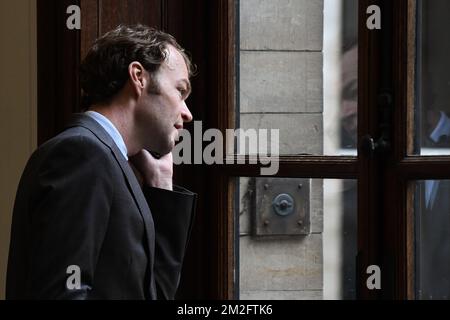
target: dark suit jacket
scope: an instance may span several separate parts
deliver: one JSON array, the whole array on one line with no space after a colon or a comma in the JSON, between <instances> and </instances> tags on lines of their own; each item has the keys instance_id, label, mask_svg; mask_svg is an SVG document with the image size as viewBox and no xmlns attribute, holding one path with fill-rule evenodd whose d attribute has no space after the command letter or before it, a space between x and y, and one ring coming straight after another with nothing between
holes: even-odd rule
<instances>
[{"instance_id":1,"label":"dark suit jacket","mask_svg":"<svg viewBox=\"0 0 450 320\"><path fill-rule=\"evenodd\" d=\"M80 113L66 130L43 145L33 153L23 173L16 197L13 216L7 276L6 299L173 299L177 288L184 254L191 227L196 195L179 187L172 191L148 187L141 188L131 168L109 135L96 121ZM81 271L81 289L68 289L65 282L73 274L66 271L70 265L79 266Z\"/></svg>"}]
</instances>

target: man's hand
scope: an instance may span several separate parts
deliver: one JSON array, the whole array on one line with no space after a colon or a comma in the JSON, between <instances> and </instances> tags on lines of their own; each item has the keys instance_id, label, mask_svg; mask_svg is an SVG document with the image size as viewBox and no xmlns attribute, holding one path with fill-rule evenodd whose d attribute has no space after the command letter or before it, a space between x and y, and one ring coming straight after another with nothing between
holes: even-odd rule
<instances>
[{"instance_id":1,"label":"man's hand","mask_svg":"<svg viewBox=\"0 0 450 320\"><path fill-rule=\"evenodd\" d=\"M129 158L129 162L140 183L150 186L163 189L172 190L173 162L172 153L167 154L158 159L152 156L148 151L143 149L135 155Z\"/></svg>"}]
</instances>

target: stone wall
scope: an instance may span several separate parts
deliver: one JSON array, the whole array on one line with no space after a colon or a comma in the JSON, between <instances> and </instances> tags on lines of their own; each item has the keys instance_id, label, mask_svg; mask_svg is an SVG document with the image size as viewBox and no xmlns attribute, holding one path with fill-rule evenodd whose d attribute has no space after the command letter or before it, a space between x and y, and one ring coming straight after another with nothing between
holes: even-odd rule
<instances>
[{"instance_id":1,"label":"stone wall","mask_svg":"<svg viewBox=\"0 0 450 320\"><path fill-rule=\"evenodd\" d=\"M239 90L240 128L280 129L280 154L307 154L323 155L323 0L240 0L240 62L239 66L240 86ZM255 206L251 196L254 186L250 178L240 178L240 259L239 263L240 299L321 299L323 295L323 187L322 180L311 180L310 204L311 230L310 235L276 239L255 238L251 234L251 213Z\"/></svg>"}]
</instances>

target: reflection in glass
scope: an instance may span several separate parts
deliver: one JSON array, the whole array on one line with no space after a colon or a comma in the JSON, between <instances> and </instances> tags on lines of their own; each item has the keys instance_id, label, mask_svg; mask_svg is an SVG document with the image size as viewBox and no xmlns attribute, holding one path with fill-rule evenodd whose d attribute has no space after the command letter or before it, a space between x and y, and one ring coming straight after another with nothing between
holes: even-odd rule
<instances>
[{"instance_id":1,"label":"reflection in glass","mask_svg":"<svg viewBox=\"0 0 450 320\"><path fill-rule=\"evenodd\" d=\"M356 256L357 248L356 194L356 180L277 178L247 178L243 177L238 179L237 195L240 200L237 208L239 253L237 260L239 299L355 299Z\"/></svg>"},{"instance_id":2,"label":"reflection in glass","mask_svg":"<svg viewBox=\"0 0 450 320\"><path fill-rule=\"evenodd\" d=\"M238 107L236 113L237 127L244 129L278 129L280 138L279 149L281 155L356 155L357 123L357 76L358 36L357 29L358 0L295 1L287 0L264 1L258 0L240 0L239 4L238 51Z\"/></svg>"},{"instance_id":3,"label":"reflection in glass","mask_svg":"<svg viewBox=\"0 0 450 320\"><path fill-rule=\"evenodd\" d=\"M425 180L416 182L415 207L415 212L416 226L415 230L416 266L416 295L418 299L450 299L450 180Z\"/></svg>"},{"instance_id":4,"label":"reflection in glass","mask_svg":"<svg viewBox=\"0 0 450 320\"><path fill-rule=\"evenodd\" d=\"M450 41L442 35L442 31L448 29L449 25L450 0L435 0L431 1L417 0L417 15L416 58L416 87L415 102L417 106L415 117L415 138L414 153L424 155L450 155L450 74L448 70L450 63L449 57L450 49Z\"/></svg>"},{"instance_id":5,"label":"reflection in glass","mask_svg":"<svg viewBox=\"0 0 450 320\"><path fill-rule=\"evenodd\" d=\"M342 18L341 73L340 110L341 115L340 118L340 148L346 150L352 150L356 155L357 139L357 114L358 82L357 78L358 74L358 32L357 21L358 1L344 1L342 5Z\"/></svg>"}]
</instances>

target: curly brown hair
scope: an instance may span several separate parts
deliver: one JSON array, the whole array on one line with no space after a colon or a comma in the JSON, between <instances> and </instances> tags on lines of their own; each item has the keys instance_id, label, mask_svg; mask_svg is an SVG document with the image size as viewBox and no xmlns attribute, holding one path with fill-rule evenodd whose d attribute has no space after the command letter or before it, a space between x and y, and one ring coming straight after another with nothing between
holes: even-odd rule
<instances>
[{"instance_id":1,"label":"curly brown hair","mask_svg":"<svg viewBox=\"0 0 450 320\"><path fill-rule=\"evenodd\" d=\"M189 76L193 75L195 66L192 63L190 58L183 48L180 46L172 35L144 25L139 24L137 25L120 25L105 34L96 40L81 64L80 69L80 82L82 90L82 109L87 110L92 104L104 103L108 103L124 86L129 77L128 72L128 68L131 62L135 61L140 62L150 75L151 79L150 92L158 94L159 90L158 84L156 80L156 75L161 65L167 58L167 46L172 44L182 55L188 68Z\"/></svg>"}]
</instances>

